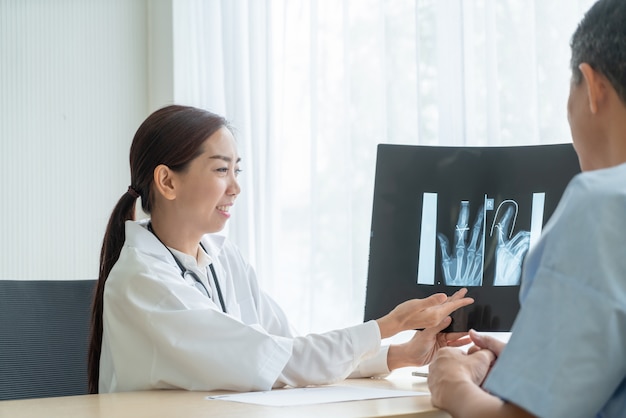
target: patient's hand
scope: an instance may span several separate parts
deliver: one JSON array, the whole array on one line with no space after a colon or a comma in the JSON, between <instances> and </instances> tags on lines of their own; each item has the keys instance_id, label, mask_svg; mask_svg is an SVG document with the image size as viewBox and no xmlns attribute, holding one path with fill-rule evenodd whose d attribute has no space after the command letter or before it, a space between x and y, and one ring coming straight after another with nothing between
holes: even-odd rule
<instances>
[{"instance_id":1,"label":"patient's hand","mask_svg":"<svg viewBox=\"0 0 626 418\"><path fill-rule=\"evenodd\" d=\"M490 350L497 358L507 344L497 339L487 335L480 334L474 330L470 330L469 335L471 340L474 344L468 351L470 354L477 351L481 349L485 349Z\"/></svg>"}]
</instances>

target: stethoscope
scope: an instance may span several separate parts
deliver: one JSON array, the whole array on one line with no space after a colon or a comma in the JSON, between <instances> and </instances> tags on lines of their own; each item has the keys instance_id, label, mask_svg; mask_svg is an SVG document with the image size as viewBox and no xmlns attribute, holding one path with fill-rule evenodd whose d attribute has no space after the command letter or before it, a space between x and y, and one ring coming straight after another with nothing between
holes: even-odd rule
<instances>
[{"instance_id":1,"label":"stethoscope","mask_svg":"<svg viewBox=\"0 0 626 418\"><path fill-rule=\"evenodd\" d=\"M188 275L194 280L195 287L205 295L210 298L208 290L195 272L188 270L166 245L165 245L154 231L150 221L147 226L148 230L156 237L172 256L181 271L181 275L185 280ZM218 295L221 307L223 312L227 313L221 290L213 264L211 263L209 266ZM204 251L208 253L201 241L200 245Z\"/></svg>"}]
</instances>

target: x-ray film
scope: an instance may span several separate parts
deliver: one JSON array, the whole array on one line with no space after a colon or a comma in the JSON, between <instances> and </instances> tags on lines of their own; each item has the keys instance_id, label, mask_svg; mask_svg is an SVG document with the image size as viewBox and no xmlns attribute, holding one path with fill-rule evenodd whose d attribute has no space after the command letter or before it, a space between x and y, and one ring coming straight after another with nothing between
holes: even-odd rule
<instances>
[{"instance_id":1,"label":"x-ray film","mask_svg":"<svg viewBox=\"0 0 626 418\"><path fill-rule=\"evenodd\" d=\"M451 293L465 286L476 303L453 313L453 322L447 331L463 331L472 328L484 331L509 331L519 309L518 298L523 262L527 253L533 248L570 179L580 171L577 157L571 144L561 144L513 147L439 147L380 144L378 148L372 217L365 315L365 320L380 318L402 301L415 297L422 298L437 292Z\"/></svg>"}]
</instances>

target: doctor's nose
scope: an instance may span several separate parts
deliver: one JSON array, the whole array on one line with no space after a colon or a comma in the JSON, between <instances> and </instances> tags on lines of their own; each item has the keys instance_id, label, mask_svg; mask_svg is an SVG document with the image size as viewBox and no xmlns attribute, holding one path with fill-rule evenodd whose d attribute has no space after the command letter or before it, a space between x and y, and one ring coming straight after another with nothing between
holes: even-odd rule
<instances>
[{"instance_id":1,"label":"doctor's nose","mask_svg":"<svg viewBox=\"0 0 626 418\"><path fill-rule=\"evenodd\" d=\"M230 182L228 189L227 189L226 193L231 196L238 196L241 191L241 189L238 181L236 177L233 177Z\"/></svg>"}]
</instances>

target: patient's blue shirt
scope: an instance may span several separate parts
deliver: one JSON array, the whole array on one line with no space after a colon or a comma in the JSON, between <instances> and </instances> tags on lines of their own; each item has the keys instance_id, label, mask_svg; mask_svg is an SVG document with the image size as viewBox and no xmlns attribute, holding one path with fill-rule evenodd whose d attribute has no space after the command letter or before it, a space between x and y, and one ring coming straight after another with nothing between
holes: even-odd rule
<instances>
[{"instance_id":1,"label":"patient's blue shirt","mask_svg":"<svg viewBox=\"0 0 626 418\"><path fill-rule=\"evenodd\" d=\"M619 166L579 174L570 183L536 246L529 253L525 261L520 295L521 309L514 324L510 340L484 384L486 390L540 417L626 417L626 163Z\"/></svg>"}]
</instances>

